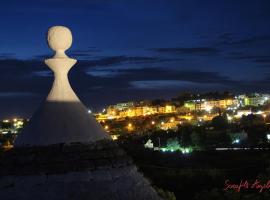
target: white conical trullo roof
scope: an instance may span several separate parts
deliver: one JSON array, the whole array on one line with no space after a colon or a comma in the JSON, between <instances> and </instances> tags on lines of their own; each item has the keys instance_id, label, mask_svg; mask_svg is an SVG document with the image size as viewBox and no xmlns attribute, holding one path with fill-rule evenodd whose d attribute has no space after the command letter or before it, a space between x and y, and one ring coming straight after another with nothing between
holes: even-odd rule
<instances>
[{"instance_id":1,"label":"white conical trullo roof","mask_svg":"<svg viewBox=\"0 0 270 200\"><path fill-rule=\"evenodd\" d=\"M71 68L77 61L74 59L68 57L64 52L69 49L72 43L72 36L71 32L68 28L61 26L55 26L49 29L47 38L49 47L56 52L55 53L54 57L45 60L46 65L54 72L54 80L52 88L46 100L34 114L30 120L29 124L24 128L15 141L15 147L28 145L29 146L44 146L54 144L63 143L67 144L75 142L79 142L84 143L93 142L104 139L109 139L109 137L100 125L90 113L88 113L88 109L83 105L70 86L68 78L68 73Z\"/></svg>"},{"instance_id":2,"label":"white conical trullo roof","mask_svg":"<svg viewBox=\"0 0 270 200\"><path fill-rule=\"evenodd\" d=\"M60 200L67 199L74 200L81 199L104 200L159 200L161 199L154 189L151 187L151 183L140 174L130 158L114 141L110 140L108 135L90 114L73 91L69 83L67 75L69 70L76 62L76 60L69 58L65 55L65 50L69 48L72 42L71 32L66 28L61 26L51 27L48 33L48 40L49 46L57 52L52 59L48 59L44 62L54 71L55 79L52 88L46 100L33 116L28 125L19 135L15 142L15 148L5 152L0 157L0 195L3 199L18 200Z\"/></svg>"}]
</instances>

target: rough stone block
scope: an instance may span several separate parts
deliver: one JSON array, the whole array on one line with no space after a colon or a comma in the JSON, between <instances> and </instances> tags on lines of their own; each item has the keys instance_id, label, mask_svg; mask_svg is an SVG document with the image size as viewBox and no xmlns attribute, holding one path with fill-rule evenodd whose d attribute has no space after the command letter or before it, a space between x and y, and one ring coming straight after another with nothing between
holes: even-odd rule
<instances>
[{"instance_id":1,"label":"rough stone block","mask_svg":"<svg viewBox=\"0 0 270 200\"><path fill-rule=\"evenodd\" d=\"M108 172L110 171L104 170L96 170L92 172L92 174L94 181L105 181L112 180L112 177L110 173Z\"/></svg>"}]
</instances>

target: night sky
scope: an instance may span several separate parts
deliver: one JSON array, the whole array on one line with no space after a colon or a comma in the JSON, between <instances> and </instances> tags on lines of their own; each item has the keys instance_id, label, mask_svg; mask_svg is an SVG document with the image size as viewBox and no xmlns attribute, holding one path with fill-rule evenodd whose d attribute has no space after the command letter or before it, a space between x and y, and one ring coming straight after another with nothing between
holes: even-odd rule
<instances>
[{"instance_id":1,"label":"night sky","mask_svg":"<svg viewBox=\"0 0 270 200\"><path fill-rule=\"evenodd\" d=\"M86 106L97 111L107 105L123 101L159 98L169 98L186 91L197 92L229 90L236 93L249 92L270 92L270 0L264 0L176 0L54 0L10 0L1 2L0 13L0 117L18 116L29 117L47 95L52 84L53 78L49 68L43 64L43 60L51 56L53 52L47 47L46 36L48 28L55 25L63 25L69 27L73 33L73 45L68 52L69 56L78 59L78 63L73 67L69 75L72 86Z\"/></svg>"}]
</instances>

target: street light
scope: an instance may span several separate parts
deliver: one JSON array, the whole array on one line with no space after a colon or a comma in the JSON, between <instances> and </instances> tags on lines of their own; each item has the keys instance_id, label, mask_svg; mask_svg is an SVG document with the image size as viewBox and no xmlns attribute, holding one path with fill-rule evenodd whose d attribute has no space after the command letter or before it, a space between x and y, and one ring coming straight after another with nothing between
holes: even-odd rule
<instances>
[{"instance_id":1,"label":"street light","mask_svg":"<svg viewBox=\"0 0 270 200\"><path fill-rule=\"evenodd\" d=\"M266 114L263 114L264 121L265 123L266 115Z\"/></svg>"},{"instance_id":2,"label":"street light","mask_svg":"<svg viewBox=\"0 0 270 200\"><path fill-rule=\"evenodd\" d=\"M133 131L134 129L133 125L130 123L128 123L127 127L128 131Z\"/></svg>"},{"instance_id":3,"label":"street light","mask_svg":"<svg viewBox=\"0 0 270 200\"><path fill-rule=\"evenodd\" d=\"M268 141L270 141L270 134L267 134L266 136Z\"/></svg>"},{"instance_id":4,"label":"street light","mask_svg":"<svg viewBox=\"0 0 270 200\"><path fill-rule=\"evenodd\" d=\"M212 109L212 106L208 105L206 105L205 108L206 111L210 113Z\"/></svg>"},{"instance_id":5,"label":"street light","mask_svg":"<svg viewBox=\"0 0 270 200\"><path fill-rule=\"evenodd\" d=\"M237 139L233 140L232 144L239 144L240 143L240 139Z\"/></svg>"}]
</instances>

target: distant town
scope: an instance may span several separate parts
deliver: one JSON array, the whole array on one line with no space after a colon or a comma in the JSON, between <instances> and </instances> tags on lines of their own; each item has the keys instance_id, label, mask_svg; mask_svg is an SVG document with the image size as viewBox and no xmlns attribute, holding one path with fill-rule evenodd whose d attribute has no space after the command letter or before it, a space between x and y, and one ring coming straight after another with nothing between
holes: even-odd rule
<instances>
[{"instance_id":1,"label":"distant town","mask_svg":"<svg viewBox=\"0 0 270 200\"><path fill-rule=\"evenodd\" d=\"M158 131L179 131L180 126L205 127L208 131L215 130L215 123L218 123L218 129L225 129L231 138L231 143L238 143L248 138L248 130L243 126L244 120L248 120L249 126L254 121L261 122L264 126L264 137L267 142L270 141L270 132L268 132L268 125L270 122L270 94L262 94L258 93L248 94L234 95L228 92L219 93L217 92L209 92L211 93L198 94L184 93L175 98L168 100L159 99L157 100L147 100L136 102L125 102L109 106L99 113L93 113L96 118L104 128L111 136L114 140L127 135L148 135ZM0 143L2 147L11 148L14 140L19 132L27 123L29 119L18 118L9 119L2 119L0 129ZM149 140L146 145L155 146Z\"/></svg>"}]
</instances>

